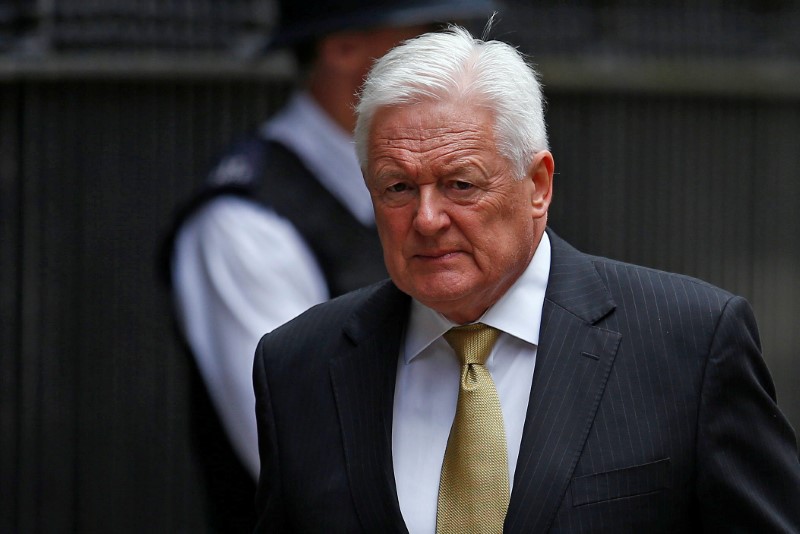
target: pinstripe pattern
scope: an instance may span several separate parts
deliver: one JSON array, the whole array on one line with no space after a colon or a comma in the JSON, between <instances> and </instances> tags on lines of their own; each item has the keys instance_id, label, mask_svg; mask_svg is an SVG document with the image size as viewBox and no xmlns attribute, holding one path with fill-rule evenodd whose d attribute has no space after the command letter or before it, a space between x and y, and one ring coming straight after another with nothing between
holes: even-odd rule
<instances>
[{"instance_id":1,"label":"pinstripe pattern","mask_svg":"<svg viewBox=\"0 0 800 534\"><path fill-rule=\"evenodd\" d=\"M772 382L762 360L756 326L750 307L744 300L700 281L580 254L550 232L552 260L535 371L505 532L800 532L800 471L794 434L775 404ZM405 532L396 497L391 460L391 410L396 363L409 300L388 282L348 295L318 307L261 340L254 370L263 476L258 497L261 530L272 532Z\"/></svg>"}]
</instances>

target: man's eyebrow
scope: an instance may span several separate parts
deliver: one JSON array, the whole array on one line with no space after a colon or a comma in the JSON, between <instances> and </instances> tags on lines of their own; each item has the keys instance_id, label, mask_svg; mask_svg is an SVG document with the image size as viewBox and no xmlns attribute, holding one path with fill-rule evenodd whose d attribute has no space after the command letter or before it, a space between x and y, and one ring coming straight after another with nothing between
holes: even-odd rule
<instances>
[{"instance_id":1,"label":"man's eyebrow","mask_svg":"<svg viewBox=\"0 0 800 534\"><path fill-rule=\"evenodd\" d=\"M396 168L392 168L382 171L378 171L373 175L377 179L385 180L400 179L406 179L408 176L408 174L402 170Z\"/></svg>"},{"instance_id":2,"label":"man's eyebrow","mask_svg":"<svg viewBox=\"0 0 800 534\"><path fill-rule=\"evenodd\" d=\"M475 167L474 165L461 161L450 164L446 164L442 166L443 174L447 175L456 174L462 174L474 171Z\"/></svg>"},{"instance_id":3,"label":"man's eyebrow","mask_svg":"<svg viewBox=\"0 0 800 534\"><path fill-rule=\"evenodd\" d=\"M442 176L447 178L455 176L482 174L479 166L467 161L457 161L450 164L446 164L442 166Z\"/></svg>"}]
</instances>

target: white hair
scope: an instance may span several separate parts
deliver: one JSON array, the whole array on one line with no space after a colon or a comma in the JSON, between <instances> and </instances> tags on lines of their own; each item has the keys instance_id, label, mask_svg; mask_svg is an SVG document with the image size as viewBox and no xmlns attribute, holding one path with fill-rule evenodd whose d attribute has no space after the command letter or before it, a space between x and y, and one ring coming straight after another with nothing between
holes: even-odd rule
<instances>
[{"instance_id":1,"label":"white hair","mask_svg":"<svg viewBox=\"0 0 800 534\"><path fill-rule=\"evenodd\" d=\"M377 110L383 107L412 105L423 102L464 102L485 107L493 113L495 134L498 151L509 161L519 180L525 175L535 154L548 148L541 87L535 70L514 47L502 42L476 39L466 29L451 25L446 31L425 34L401 44L376 61L362 88L356 109L355 146L362 170L367 168L367 146L372 120Z\"/></svg>"}]
</instances>

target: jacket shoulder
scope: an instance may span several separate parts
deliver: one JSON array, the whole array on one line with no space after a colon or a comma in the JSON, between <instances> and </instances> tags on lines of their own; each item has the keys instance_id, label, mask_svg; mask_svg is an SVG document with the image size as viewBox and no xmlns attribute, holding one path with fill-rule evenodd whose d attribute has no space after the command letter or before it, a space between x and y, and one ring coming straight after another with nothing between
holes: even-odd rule
<instances>
[{"instance_id":1,"label":"jacket shoulder","mask_svg":"<svg viewBox=\"0 0 800 534\"><path fill-rule=\"evenodd\" d=\"M683 274L671 272L596 256L590 256L591 261L611 292L615 299L629 300L637 295L647 299L658 299L666 302L673 301L704 303L715 308L722 307L730 300L736 296L732 293L701 279Z\"/></svg>"},{"instance_id":2,"label":"jacket shoulder","mask_svg":"<svg viewBox=\"0 0 800 534\"><path fill-rule=\"evenodd\" d=\"M381 325L386 321L401 319L407 307L408 297L401 293L391 281L385 280L353 291L312 307L287 323L264 335L259 343L259 352L266 354L270 358L290 357L292 353L321 354L339 350L343 343L350 344L357 342L360 337L371 335L381 330Z\"/></svg>"},{"instance_id":3,"label":"jacket shoulder","mask_svg":"<svg viewBox=\"0 0 800 534\"><path fill-rule=\"evenodd\" d=\"M679 317L688 320L702 316L712 322L732 299L739 299L729 292L697 278L580 252L548 229L552 250L551 267L547 290L549 299L570 310L580 312L591 321L604 316L610 311L616 309L617 314L635 314L640 320L643 315L656 320L664 316Z\"/></svg>"}]
</instances>

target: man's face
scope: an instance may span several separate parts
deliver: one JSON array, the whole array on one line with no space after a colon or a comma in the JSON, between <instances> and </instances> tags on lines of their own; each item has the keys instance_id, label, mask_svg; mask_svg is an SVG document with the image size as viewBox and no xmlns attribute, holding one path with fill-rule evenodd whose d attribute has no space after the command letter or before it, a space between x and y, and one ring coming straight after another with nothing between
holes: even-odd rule
<instances>
[{"instance_id":1,"label":"man's face","mask_svg":"<svg viewBox=\"0 0 800 534\"><path fill-rule=\"evenodd\" d=\"M374 116L368 144L368 164L366 182L371 194L388 271L398 288L457 323L473 321L500 298L526 268L544 231L553 169L552 156L544 150L537 155L524 179L516 181L508 161L497 152L493 128L493 115L485 109L474 105L430 102L411 106L382 108Z\"/></svg>"}]
</instances>

